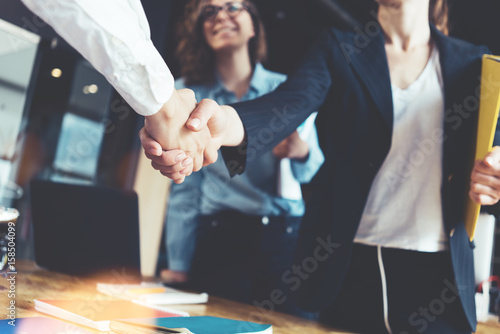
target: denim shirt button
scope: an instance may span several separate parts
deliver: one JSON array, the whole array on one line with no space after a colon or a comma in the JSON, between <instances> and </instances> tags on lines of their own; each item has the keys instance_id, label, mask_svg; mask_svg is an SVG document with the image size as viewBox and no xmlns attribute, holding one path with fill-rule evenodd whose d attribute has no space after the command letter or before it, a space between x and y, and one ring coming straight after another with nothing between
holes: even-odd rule
<instances>
[{"instance_id":1,"label":"denim shirt button","mask_svg":"<svg viewBox=\"0 0 500 334\"><path fill-rule=\"evenodd\" d=\"M263 225L268 225L269 223L269 218L267 216L263 216L261 221Z\"/></svg>"}]
</instances>

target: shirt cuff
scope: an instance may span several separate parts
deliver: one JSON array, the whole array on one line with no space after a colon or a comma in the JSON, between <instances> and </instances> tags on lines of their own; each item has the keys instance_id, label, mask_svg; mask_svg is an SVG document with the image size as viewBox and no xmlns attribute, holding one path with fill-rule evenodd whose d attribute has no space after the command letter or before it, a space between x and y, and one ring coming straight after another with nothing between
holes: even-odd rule
<instances>
[{"instance_id":1,"label":"shirt cuff","mask_svg":"<svg viewBox=\"0 0 500 334\"><path fill-rule=\"evenodd\" d=\"M221 152L225 163L229 173L231 177L238 175L243 173L246 167L247 151L247 147L248 143L246 133L244 139L240 145L235 147L221 147Z\"/></svg>"}]
</instances>

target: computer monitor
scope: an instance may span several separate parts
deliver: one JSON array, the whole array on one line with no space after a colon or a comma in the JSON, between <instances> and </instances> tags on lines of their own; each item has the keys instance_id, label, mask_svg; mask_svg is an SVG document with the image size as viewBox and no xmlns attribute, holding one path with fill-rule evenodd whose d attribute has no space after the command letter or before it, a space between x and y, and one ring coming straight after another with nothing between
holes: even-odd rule
<instances>
[{"instance_id":1,"label":"computer monitor","mask_svg":"<svg viewBox=\"0 0 500 334\"><path fill-rule=\"evenodd\" d=\"M137 194L133 191L100 187L68 184L39 180L33 180L31 184L31 202L34 237L35 261L39 266L47 269L70 274L89 274L109 268L128 268L140 272L139 229L138 202Z\"/></svg>"}]
</instances>

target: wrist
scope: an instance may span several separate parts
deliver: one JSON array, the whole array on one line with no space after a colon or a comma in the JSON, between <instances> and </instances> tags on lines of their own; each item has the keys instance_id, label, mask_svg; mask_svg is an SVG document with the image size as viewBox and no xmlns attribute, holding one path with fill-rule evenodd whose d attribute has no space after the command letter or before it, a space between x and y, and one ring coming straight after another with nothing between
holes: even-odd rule
<instances>
[{"instance_id":1,"label":"wrist","mask_svg":"<svg viewBox=\"0 0 500 334\"><path fill-rule=\"evenodd\" d=\"M162 106L157 112L151 115L145 117L145 121L146 129L150 128L153 123L157 125L169 120L173 118L175 114L175 104L178 102L176 101L179 97L177 91L173 90L172 94L169 99Z\"/></svg>"},{"instance_id":2,"label":"wrist","mask_svg":"<svg viewBox=\"0 0 500 334\"><path fill-rule=\"evenodd\" d=\"M237 112L233 107L229 106L221 106L222 112L224 112L227 119L227 124L223 139L222 140L222 146L239 146L243 141L245 136L245 132L243 124Z\"/></svg>"},{"instance_id":3,"label":"wrist","mask_svg":"<svg viewBox=\"0 0 500 334\"><path fill-rule=\"evenodd\" d=\"M150 136L157 141L163 146L168 140L173 139L171 129L179 127L180 128L185 121L184 117L180 117L182 113L177 111L182 110L182 103L181 98L178 92L174 90L169 100L163 104L163 106L154 114L149 116L145 116L145 127Z\"/></svg>"},{"instance_id":4,"label":"wrist","mask_svg":"<svg viewBox=\"0 0 500 334\"><path fill-rule=\"evenodd\" d=\"M156 115L163 118L164 119L171 119L175 116L177 107L179 105L179 101L180 97L178 92L174 89L169 99L164 103L160 109L155 115Z\"/></svg>"}]
</instances>

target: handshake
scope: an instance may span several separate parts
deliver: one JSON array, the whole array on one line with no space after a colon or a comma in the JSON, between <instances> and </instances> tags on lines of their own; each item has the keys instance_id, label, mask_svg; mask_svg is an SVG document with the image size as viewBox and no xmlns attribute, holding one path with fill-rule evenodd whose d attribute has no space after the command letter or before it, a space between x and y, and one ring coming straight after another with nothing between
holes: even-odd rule
<instances>
[{"instance_id":1,"label":"handshake","mask_svg":"<svg viewBox=\"0 0 500 334\"><path fill-rule=\"evenodd\" d=\"M140 139L146 155L152 162L153 168L160 171L163 175L171 179L176 183L182 183L185 177L207 165L216 162L218 155L217 150L222 146L238 146L244 140L244 130L243 125L235 109L229 106L219 106L215 101L206 99L197 104L194 92L188 89L173 90L171 97L155 115L145 117L145 125L140 132Z\"/></svg>"},{"instance_id":2,"label":"handshake","mask_svg":"<svg viewBox=\"0 0 500 334\"><path fill-rule=\"evenodd\" d=\"M193 91L185 88L174 92L171 97L156 114L146 117L145 125L141 130L139 135L146 155L152 162L153 168L160 171L163 175L171 179L176 183L182 183L185 177L207 165L214 163L218 157L218 151L221 146L237 146L241 144L245 136L245 132L242 121L235 109L229 106L220 106L214 100L205 99L197 104ZM309 144L301 138L296 130L273 148L274 155L279 159L287 158L305 161L309 154Z\"/></svg>"}]
</instances>

